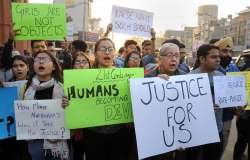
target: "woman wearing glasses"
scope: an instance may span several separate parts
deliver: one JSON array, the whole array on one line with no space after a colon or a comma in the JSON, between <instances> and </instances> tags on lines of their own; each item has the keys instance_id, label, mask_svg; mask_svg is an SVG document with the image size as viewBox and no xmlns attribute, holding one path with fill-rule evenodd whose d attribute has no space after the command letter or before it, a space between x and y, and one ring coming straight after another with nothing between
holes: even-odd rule
<instances>
[{"instance_id":1,"label":"woman wearing glasses","mask_svg":"<svg viewBox=\"0 0 250 160\"><path fill-rule=\"evenodd\" d=\"M38 51L34 56L34 63L33 67L35 71L28 81L27 85L27 89L24 96L24 100L34 100L55 99L63 99L62 103L64 107L68 105L68 101L64 97L62 81L62 74L60 66L55 58L50 52L46 51ZM69 157L69 151L68 146L66 140L32 140L28 142L28 148L32 159L37 160L67 160ZM60 147L55 148L56 145Z\"/></svg>"},{"instance_id":2,"label":"woman wearing glasses","mask_svg":"<svg viewBox=\"0 0 250 160\"><path fill-rule=\"evenodd\" d=\"M85 145L84 141L85 141L83 138L83 133L84 135L83 129L75 129L74 131L73 129L73 134L71 140L73 151L73 159L76 160L84 159L85 149ZM73 64L72 68L75 69L87 69L91 68L91 65L90 60L83 51L79 51L75 54L78 55L74 58L73 59L72 64Z\"/></svg>"},{"instance_id":3,"label":"woman wearing glasses","mask_svg":"<svg viewBox=\"0 0 250 160\"><path fill-rule=\"evenodd\" d=\"M126 68L130 68L143 67L142 60L140 53L136 51L133 51L129 53L125 59L125 66Z\"/></svg>"},{"instance_id":4,"label":"woman wearing glasses","mask_svg":"<svg viewBox=\"0 0 250 160\"><path fill-rule=\"evenodd\" d=\"M110 126L105 126L89 128L84 130L84 139L86 147L86 160L127 160L128 153L129 137L128 130L126 125L108 125ZM111 39L106 38L98 40L95 46L94 52L95 56L94 68L114 68L115 46Z\"/></svg>"}]
</instances>

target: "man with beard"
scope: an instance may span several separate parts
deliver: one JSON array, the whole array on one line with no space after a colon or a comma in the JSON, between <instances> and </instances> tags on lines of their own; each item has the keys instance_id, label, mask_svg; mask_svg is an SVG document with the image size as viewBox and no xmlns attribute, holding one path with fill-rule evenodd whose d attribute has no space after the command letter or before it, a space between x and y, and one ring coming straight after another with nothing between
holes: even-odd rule
<instances>
[{"instance_id":1,"label":"man with beard","mask_svg":"<svg viewBox=\"0 0 250 160\"><path fill-rule=\"evenodd\" d=\"M180 60L179 69L186 73L189 73L190 71L189 66L185 63L185 59L186 53L187 52L186 49L185 45L182 43L181 43L178 45L180 49L180 53L181 57Z\"/></svg>"},{"instance_id":2,"label":"man with beard","mask_svg":"<svg viewBox=\"0 0 250 160\"><path fill-rule=\"evenodd\" d=\"M222 66L218 70L225 74L227 73L225 72L238 72L239 70L235 64L231 63L232 58L232 54L233 42L231 37L227 37L225 38L220 40L215 43L215 45L219 47L220 49L220 56L221 60L220 64Z\"/></svg>"},{"instance_id":3,"label":"man with beard","mask_svg":"<svg viewBox=\"0 0 250 160\"><path fill-rule=\"evenodd\" d=\"M235 64L231 63L232 58L232 54L233 42L231 37L227 37L225 38L220 40L216 42L215 41L215 45L219 47L220 51L220 60L221 58L220 65L221 65L219 69L217 70L225 74L227 73L225 72L238 72L239 70ZM223 109L223 126L224 124L223 131L223 150L225 150L228 141L231 125L231 124L234 114L234 108L226 108L228 109Z\"/></svg>"}]
</instances>

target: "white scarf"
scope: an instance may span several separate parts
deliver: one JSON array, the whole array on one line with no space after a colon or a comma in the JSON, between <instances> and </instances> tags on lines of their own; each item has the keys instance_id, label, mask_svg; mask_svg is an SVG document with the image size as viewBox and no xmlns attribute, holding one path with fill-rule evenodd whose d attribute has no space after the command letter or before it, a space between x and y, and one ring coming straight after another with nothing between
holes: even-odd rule
<instances>
[{"instance_id":1,"label":"white scarf","mask_svg":"<svg viewBox=\"0 0 250 160\"><path fill-rule=\"evenodd\" d=\"M54 85L52 97L52 99L60 99L64 96L63 89L63 85L59 82L55 81L53 77L51 80L50 80L46 82L40 83L40 82L37 78L37 76L34 76L32 80L31 84L25 93L24 98L26 100L34 100L34 98L36 91L38 91L46 89L52 87Z\"/></svg>"},{"instance_id":2,"label":"white scarf","mask_svg":"<svg viewBox=\"0 0 250 160\"><path fill-rule=\"evenodd\" d=\"M31 84L25 93L24 98L26 100L34 100L34 98L36 91L38 91L46 89L51 87L54 86L53 90L52 99L62 99L64 95L63 89L63 85L59 82L55 81L54 78L46 82L40 83L40 82L37 77L38 76L34 76L32 80ZM69 149L66 140L46 140L45 138L44 143L44 149L49 149L54 157L59 157L64 160L70 159L69 158ZM46 156L46 151L45 154Z\"/></svg>"}]
</instances>

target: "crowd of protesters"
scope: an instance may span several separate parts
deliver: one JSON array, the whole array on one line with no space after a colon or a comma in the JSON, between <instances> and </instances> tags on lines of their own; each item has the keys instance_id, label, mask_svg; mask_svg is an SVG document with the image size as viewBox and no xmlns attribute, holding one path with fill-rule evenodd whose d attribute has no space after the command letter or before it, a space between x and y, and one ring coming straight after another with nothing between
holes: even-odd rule
<instances>
[{"instance_id":1,"label":"crowd of protesters","mask_svg":"<svg viewBox=\"0 0 250 160\"><path fill-rule=\"evenodd\" d=\"M61 50L56 51L52 42L43 40L31 40L31 53L29 53L25 47L22 54L16 53L14 46L14 36L19 33L16 31L11 32L8 40L0 49L0 87L3 87L2 83L7 82L27 80L21 96L25 100L36 100L62 98L63 102L63 108L67 107L69 103L63 92L63 80L62 71L66 69L116 68L114 67L127 68L143 67L144 71L145 77L159 77L167 80L170 76L190 74L208 73L212 94L214 97L212 76L224 76L229 72L237 72L241 71L232 62L233 40L229 37L221 39L213 40L208 44L201 45L197 50L197 57L194 65L190 66L184 62L187 54L187 50L184 44L175 39L168 39L162 43L161 48L155 48L156 33L152 28L151 33L151 39L145 40L140 44L132 39L126 40L123 47L118 50L112 40L108 38L109 34L112 30L112 25L109 25L104 36L95 43L94 52L92 58L88 52L88 46L83 40L76 40L72 42L60 41ZM71 130L71 140L41 140L17 141L15 137L2 140L0 140L0 157L8 157L7 160L66 160L70 159L75 160L131 160L138 159L137 152L135 132L133 124L121 124L117 125L113 125L80 129ZM237 140L235 144L233 158L235 160L241 160L244 156L245 150L250 141L250 127L247 126L250 121L250 115L249 111L244 110L244 106L226 109L222 109L218 106L214 104L214 114L215 114L220 142L184 149L181 148L175 151L147 158L147 160L220 160L227 144L232 120L235 116L237 119L236 123L237 129ZM250 63L246 63L242 70L246 71L250 69ZM49 148L50 144L56 144L61 148ZM250 149L248 146L248 156Z\"/></svg>"}]
</instances>

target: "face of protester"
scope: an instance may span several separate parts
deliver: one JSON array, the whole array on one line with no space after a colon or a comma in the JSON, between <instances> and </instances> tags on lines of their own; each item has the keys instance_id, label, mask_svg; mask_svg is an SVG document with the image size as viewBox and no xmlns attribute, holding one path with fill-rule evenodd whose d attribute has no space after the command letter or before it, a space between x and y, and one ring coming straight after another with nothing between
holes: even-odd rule
<instances>
[{"instance_id":1,"label":"face of protester","mask_svg":"<svg viewBox=\"0 0 250 160\"><path fill-rule=\"evenodd\" d=\"M34 54L39 52L40 51L48 50L47 49L47 45L46 47L45 41L36 41L38 42L34 42L32 48L32 53Z\"/></svg>"},{"instance_id":2,"label":"face of protester","mask_svg":"<svg viewBox=\"0 0 250 160\"><path fill-rule=\"evenodd\" d=\"M48 54L44 53L39 53L34 59L34 71L38 77L39 80L43 81L47 81L51 79L52 75L52 71L54 70L53 65L53 64L52 60Z\"/></svg>"},{"instance_id":3,"label":"face of protester","mask_svg":"<svg viewBox=\"0 0 250 160\"><path fill-rule=\"evenodd\" d=\"M166 49L164 53L161 54L159 61L161 70L165 72L166 74L170 75L176 71L178 67L180 60L180 55L179 48L175 47L170 47Z\"/></svg>"},{"instance_id":4,"label":"face of protester","mask_svg":"<svg viewBox=\"0 0 250 160\"><path fill-rule=\"evenodd\" d=\"M135 44L131 44L127 46L126 50L126 54L128 54L133 51L137 51L137 48Z\"/></svg>"},{"instance_id":5,"label":"face of protester","mask_svg":"<svg viewBox=\"0 0 250 160\"><path fill-rule=\"evenodd\" d=\"M220 50L220 54L221 62L220 63L222 67L226 68L230 63L232 59L232 48L228 47L225 48Z\"/></svg>"},{"instance_id":6,"label":"face of protester","mask_svg":"<svg viewBox=\"0 0 250 160\"><path fill-rule=\"evenodd\" d=\"M153 53L153 49L151 45L147 45L143 47L142 53L145 54L152 54Z\"/></svg>"},{"instance_id":7,"label":"face of protester","mask_svg":"<svg viewBox=\"0 0 250 160\"><path fill-rule=\"evenodd\" d=\"M219 50L215 49L210 49L212 50L208 51L209 54L205 57L200 57L200 61L202 66L206 68L206 69L210 71L214 71L214 70L218 69L218 68L220 64L220 59Z\"/></svg>"},{"instance_id":8,"label":"face of protester","mask_svg":"<svg viewBox=\"0 0 250 160\"><path fill-rule=\"evenodd\" d=\"M132 68L135 67L140 67L141 58L140 57L138 54L132 53L129 58L128 61L128 67Z\"/></svg>"},{"instance_id":9,"label":"face of protester","mask_svg":"<svg viewBox=\"0 0 250 160\"><path fill-rule=\"evenodd\" d=\"M96 58L98 62L99 67L102 68L109 68L113 66L113 62L115 54L115 49L112 43L108 40L103 40L103 42L102 40L98 46L96 55Z\"/></svg>"},{"instance_id":10,"label":"face of protester","mask_svg":"<svg viewBox=\"0 0 250 160\"><path fill-rule=\"evenodd\" d=\"M88 60L86 59L87 58L81 55L78 55L74 63L74 69L88 69L90 67L89 64Z\"/></svg>"},{"instance_id":11,"label":"face of protester","mask_svg":"<svg viewBox=\"0 0 250 160\"><path fill-rule=\"evenodd\" d=\"M183 48L178 49L180 50L180 63L183 63L186 55L186 50L187 49Z\"/></svg>"},{"instance_id":12,"label":"face of protester","mask_svg":"<svg viewBox=\"0 0 250 160\"><path fill-rule=\"evenodd\" d=\"M12 70L15 76L17 81L22 80L26 80L27 78L28 70L29 72L28 65L21 60L14 60L12 67Z\"/></svg>"}]
</instances>

